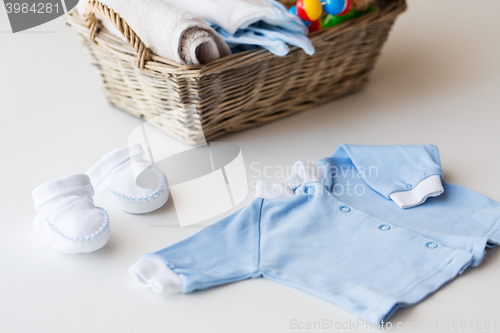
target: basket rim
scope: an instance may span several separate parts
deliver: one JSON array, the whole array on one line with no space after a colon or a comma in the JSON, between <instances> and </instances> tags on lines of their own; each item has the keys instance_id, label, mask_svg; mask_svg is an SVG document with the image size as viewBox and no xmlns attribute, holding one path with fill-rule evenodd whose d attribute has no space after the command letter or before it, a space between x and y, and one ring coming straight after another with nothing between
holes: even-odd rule
<instances>
[{"instance_id":1,"label":"basket rim","mask_svg":"<svg viewBox=\"0 0 500 333\"><path fill-rule=\"evenodd\" d=\"M263 61L273 57L278 57L264 48L241 52L224 57L204 65L191 65L181 64L176 62L159 56L150 51L151 59L145 63L144 70L158 70L173 74L180 74L198 76L211 74L219 72L221 68L227 69L236 65L241 66L253 60ZM338 25L317 31L309 35L309 37L313 45L326 35L333 37L356 27L361 24L366 26L376 22L396 17L407 9L407 5L406 0L394 0L389 5L384 8L366 14L362 16L342 23ZM137 55L134 49L126 42L110 33L102 26L100 31L96 36L96 43L102 45L107 45L111 42L117 46L118 50L108 46L108 49L112 49L115 53L118 52L123 57L130 57L133 63ZM90 37L90 31L86 26L84 18L75 10L65 14L67 24L71 26L74 24L88 31ZM290 52L300 48L290 45Z\"/></svg>"}]
</instances>

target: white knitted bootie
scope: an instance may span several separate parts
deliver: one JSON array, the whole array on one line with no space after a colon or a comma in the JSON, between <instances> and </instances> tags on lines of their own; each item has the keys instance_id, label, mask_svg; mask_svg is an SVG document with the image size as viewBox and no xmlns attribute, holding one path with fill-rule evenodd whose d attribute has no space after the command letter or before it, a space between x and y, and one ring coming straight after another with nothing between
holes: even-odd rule
<instances>
[{"instance_id":1,"label":"white knitted bootie","mask_svg":"<svg viewBox=\"0 0 500 333\"><path fill-rule=\"evenodd\" d=\"M143 158L144 151L139 143L112 151L103 156L101 160L90 169L87 173L94 187L108 193L119 208L126 212L134 214L141 214L151 212L160 208L167 202L169 194L169 190L166 177L161 171ZM137 176L140 174L141 183L144 187L137 185Z\"/></svg>"},{"instance_id":2,"label":"white knitted bootie","mask_svg":"<svg viewBox=\"0 0 500 333\"><path fill-rule=\"evenodd\" d=\"M76 174L48 182L37 187L32 193L36 210L38 214L34 221L34 228L39 233L43 240L56 250L66 253L92 252L101 248L106 244L109 238L109 220L107 212L103 209L94 205L93 199L94 191L88 176L84 174Z\"/></svg>"}]
</instances>

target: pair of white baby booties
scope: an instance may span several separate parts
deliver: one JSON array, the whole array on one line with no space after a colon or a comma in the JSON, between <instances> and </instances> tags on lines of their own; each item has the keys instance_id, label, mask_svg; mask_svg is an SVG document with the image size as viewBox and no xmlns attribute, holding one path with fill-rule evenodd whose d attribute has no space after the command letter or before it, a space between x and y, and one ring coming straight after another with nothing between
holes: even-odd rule
<instances>
[{"instance_id":1,"label":"pair of white baby booties","mask_svg":"<svg viewBox=\"0 0 500 333\"><path fill-rule=\"evenodd\" d=\"M110 233L108 213L102 208L96 207L93 200L94 188L107 192L120 209L128 213L139 214L151 212L163 206L168 201L169 191L166 177L160 170L144 159L144 151L141 145L137 143L113 151L107 154L85 174L75 174L40 185L32 193L36 210L38 214L34 221L34 228L39 233L43 240L56 250L66 253L83 253L90 252L100 249L107 243ZM141 186L137 185L137 177L140 173Z\"/></svg>"}]
</instances>

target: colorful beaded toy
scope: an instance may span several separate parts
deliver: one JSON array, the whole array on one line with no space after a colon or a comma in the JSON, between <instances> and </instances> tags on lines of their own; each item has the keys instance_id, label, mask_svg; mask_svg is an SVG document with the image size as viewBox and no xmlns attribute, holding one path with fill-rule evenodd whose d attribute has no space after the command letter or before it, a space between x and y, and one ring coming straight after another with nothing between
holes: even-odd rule
<instances>
[{"instance_id":1,"label":"colorful beaded toy","mask_svg":"<svg viewBox=\"0 0 500 333\"><path fill-rule=\"evenodd\" d=\"M350 19L358 17L364 14L366 12L353 8L353 4L354 0L298 0L295 6L291 7L288 12L298 16L304 23L308 27L309 33L328 27L340 24ZM322 21L320 19L324 11L327 15ZM376 9L372 6L368 11L372 11Z\"/></svg>"}]
</instances>

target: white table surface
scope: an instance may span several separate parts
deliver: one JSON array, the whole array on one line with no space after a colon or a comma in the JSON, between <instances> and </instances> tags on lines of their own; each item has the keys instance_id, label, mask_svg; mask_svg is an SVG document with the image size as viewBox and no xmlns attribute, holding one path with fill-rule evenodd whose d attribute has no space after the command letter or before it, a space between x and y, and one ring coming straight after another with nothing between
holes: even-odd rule
<instances>
[{"instance_id":1,"label":"white table surface","mask_svg":"<svg viewBox=\"0 0 500 333\"><path fill-rule=\"evenodd\" d=\"M109 106L102 93L100 80L74 31L61 18L23 33L11 34L4 6L0 6L0 145L1 149L0 234L0 332L290 332L311 330L295 328L293 323L332 321L346 324L356 319L335 306L294 289L261 279L249 280L188 295L159 295L141 288L126 270L143 253L157 250L197 233L199 227L179 228L172 200L156 213L140 216L123 213L102 193L96 193L95 202L108 210L111 220L111 239L103 249L91 254L69 255L58 253L42 242L32 227L34 213L31 190L43 182L73 173L84 172L106 152L127 144L128 135L141 121ZM330 155L340 143L365 144L435 144L439 147L446 179L482 193L500 202L500 50L500 1L430 0L409 0L409 11L398 19L368 87L364 91L282 120L254 129L224 137L223 141L236 143L241 147L247 167L256 162L276 168L285 167L300 159L314 161ZM480 267L471 269L417 305L397 312L391 322L417 325L394 331L417 332L426 331L469 332L473 329L446 329L446 321L455 319L484 325L477 332L500 332L499 299L500 251L489 249ZM484 320L496 321L496 328L485 329ZM252 181L256 172L249 171ZM318 331L335 331L324 328Z\"/></svg>"}]
</instances>

